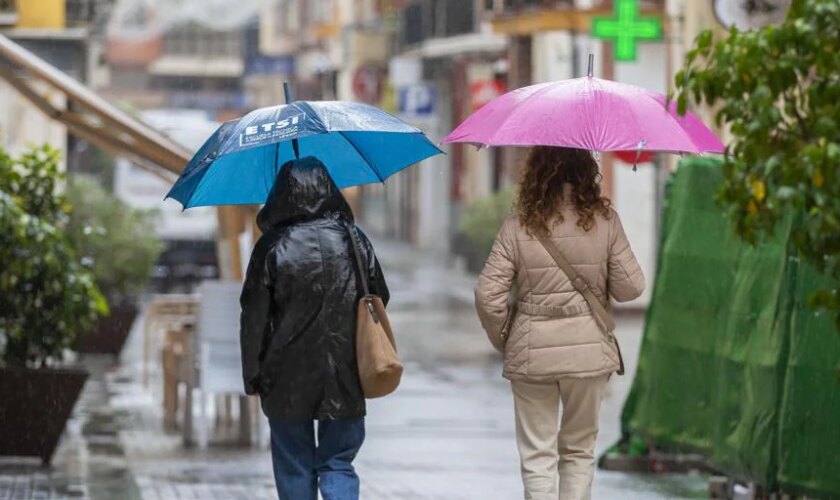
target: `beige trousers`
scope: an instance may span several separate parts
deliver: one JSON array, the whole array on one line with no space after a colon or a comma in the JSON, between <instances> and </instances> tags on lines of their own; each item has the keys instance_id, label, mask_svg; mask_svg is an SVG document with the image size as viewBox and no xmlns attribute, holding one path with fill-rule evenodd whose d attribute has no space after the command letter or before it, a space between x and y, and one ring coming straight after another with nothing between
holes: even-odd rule
<instances>
[{"instance_id":1,"label":"beige trousers","mask_svg":"<svg viewBox=\"0 0 840 500\"><path fill-rule=\"evenodd\" d=\"M608 376L576 379L570 378L551 383L535 383L512 381L512 387L515 403L516 433L526 500L588 500L591 496L591 488L595 465L594 449L598 430L598 415ZM559 405L562 400L563 410L558 432Z\"/></svg>"}]
</instances>

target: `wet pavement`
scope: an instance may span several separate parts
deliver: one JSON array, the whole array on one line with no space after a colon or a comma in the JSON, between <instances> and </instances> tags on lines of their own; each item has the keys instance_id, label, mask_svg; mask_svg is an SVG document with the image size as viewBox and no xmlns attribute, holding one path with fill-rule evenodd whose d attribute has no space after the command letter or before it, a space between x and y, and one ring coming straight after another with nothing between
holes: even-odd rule
<instances>
[{"instance_id":1,"label":"wet pavement","mask_svg":"<svg viewBox=\"0 0 840 500\"><path fill-rule=\"evenodd\" d=\"M501 361L487 342L472 309L472 277L453 270L442 256L419 252L397 243L377 242L377 249L393 294L389 313L406 368L402 386L395 395L368 403L367 439L356 463L362 479L362 499L449 500L522 499L514 434L512 400L508 383L501 378ZM142 341L137 324L118 365L107 359L86 359L93 372L50 469L41 468L39 463L0 459L0 500L63 498L116 499L275 499L270 460L266 447L244 448L219 444L206 450L184 448L180 434L163 430L158 380L149 391L139 382ZM699 475L658 476L597 471L592 498L650 499L701 498L707 496L707 479ZM641 312L624 312L619 314L619 333L628 363L628 375L612 379L601 417L598 453L602 452L618 439L620 411L635 369L643 319Z\"/></svg>"}]
</instances>

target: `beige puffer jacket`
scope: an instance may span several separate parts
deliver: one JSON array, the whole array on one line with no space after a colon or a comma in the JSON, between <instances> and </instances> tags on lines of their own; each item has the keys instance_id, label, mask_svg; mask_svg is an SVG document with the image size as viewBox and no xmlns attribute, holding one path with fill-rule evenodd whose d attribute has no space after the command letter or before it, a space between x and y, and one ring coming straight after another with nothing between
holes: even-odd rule
<instances>
[{"instance_id":1,"label":"beige puffer jacket","mask_svg":"<svg viewBox=\"0 0 840 500\"><path fill-rule=\"evenodd\" d=\"M592 377L617 371L619 365L617 353L596 322L583 296L577 292L537 239L529 235L516 217L510 217L503 224L475 289L476 305L481 323L494 347L504 352L504 376L510 380L547 381L567 377ZM613 211L609 219L597 215L595 226L588 232L577 226L578 217L572 204L563 204L562 209L564 221L553 226L552 239L565 257L588 282L600 300L606 304L607 291L615 301L624 302L638 298L644 290L644 275L630 247L617 213ZM508 310L508 297L515 283L518 290L518 308L508 340L503 344L501 332Z\"/></svg>"}]
</instances>

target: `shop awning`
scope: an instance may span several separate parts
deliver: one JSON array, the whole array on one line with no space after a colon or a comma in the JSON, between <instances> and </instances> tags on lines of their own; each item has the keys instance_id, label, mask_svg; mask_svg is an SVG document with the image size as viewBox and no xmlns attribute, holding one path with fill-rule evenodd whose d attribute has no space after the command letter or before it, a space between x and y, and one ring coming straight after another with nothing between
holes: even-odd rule
<instances>
[{"instance_id":1,"label":"shop awning","mask_svg":"<svg viewBox=\"0 0 840 500\"><path fill-rule=\"evenodd\" d=\"M119 109L79 82L5 36L0 35L0 77L12 86L24 97L48 116L64 124L70 133L114 155L125 157L136 164L170 180L182 171L191 157L191 152L161 133ZM49 94L60 93L66 97L66 105L62 108L55 105L47 96L44 83L49 90Z\"/></svg>"},{"instance_id":2,"label":"shop awning","mask_svg":"<svg viewBox=\"0 0 840 500\"><path fill-rule=\"evenodd\" d=\"M471 33L443 38L433 38L425 40L417 48L404 52L403 56L414 57L421 57L426 59L449 58L466 55L497 54L503 53L507 49L508 41L506 36L494 33Z\"/></svg>"}]
</instances>

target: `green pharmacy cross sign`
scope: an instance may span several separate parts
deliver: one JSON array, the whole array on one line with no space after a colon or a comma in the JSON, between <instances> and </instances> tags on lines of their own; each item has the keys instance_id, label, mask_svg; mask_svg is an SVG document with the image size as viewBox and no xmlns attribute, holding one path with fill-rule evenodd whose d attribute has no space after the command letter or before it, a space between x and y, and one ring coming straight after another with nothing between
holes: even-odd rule
<instances>
[{"instance_id":1,"label":"green pharmacy cross sign","mask_svg":"<svg viewBox=\"0 0 840 500\"><path fill-rule=\"evenodd\" d=\"M598 17L593 19L591 33L595 38L610 39L615 39L615 59L621 61L634 61L636 57L636 44L638 40L658 40L662 38L662 23L660 19L655 17L640 17L638 0L614 0L616 14L614 18Z\"/></svg>"}]
</instances>

